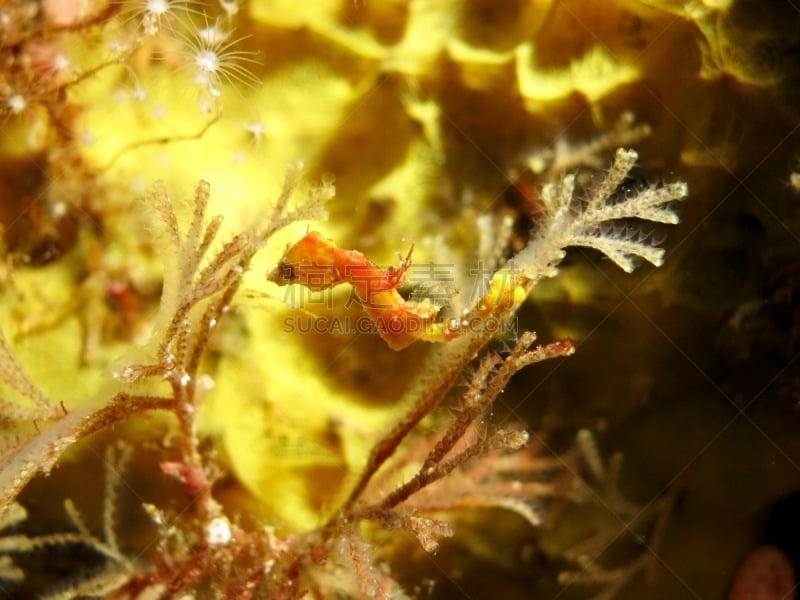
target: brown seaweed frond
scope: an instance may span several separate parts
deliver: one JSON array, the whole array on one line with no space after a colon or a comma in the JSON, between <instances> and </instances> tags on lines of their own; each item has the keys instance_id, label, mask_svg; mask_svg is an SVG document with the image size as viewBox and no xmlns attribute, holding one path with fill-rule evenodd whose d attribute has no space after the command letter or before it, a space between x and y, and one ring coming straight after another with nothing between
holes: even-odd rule
<instances>
[{"instance_id":1,"label":"brown seaweed frond","mask_svg":"<svg viewBox=\"0 0 800 600\"><path fill-rule=\"evenodd\" d=\"M607 461L602 458L594 435L588 430L580 430L577 437L577 450L584 460L590 476L587 480L576 480L576 498L579 502L598 505L611 514L611 518L619 521L619 527L591 536L568 549L563 556L575 566L559 573L558 581L567 586L577 585L597 588L601 591L592 597L604 600L611 600L621 592L634 577L646 572L653 579L657 567L663 562L660 555L667 526L677 498L682 488L680 483L673 484L661 495L645 505L639 505L627 500L620 488L620 477L623 460L622 454L614 453ZM629 546L634 548L634 557L623 564L610 564L604 555L613 546Z\"/></svg>"},{"instance_id":2,"label":"brown seaweed frond","mask_svg":"<svg viewBox=\"0 0 800 600\"><path fill-rule=\"evenodd\" d=\"M418 427L419 423L443 401L468 359L459 352L438 362L440 379L422 379L419 383L429 389L373 448L364 470L341 508L327 524L316 533L323 547L328 539L333 546L326 551L331 565L310 569L301 577L313 587L323 586L332 569L346 569L352 576L340 589L355 589L358 597L388 598L401 588L380 566L362 530L362 524L370 523L384 530L404 530L414 535L426 552L435 552L442 538L453 536L454 529L448 516L460 510L480 508L501 508L517 513L534 526L541 524L536 500L562 495L552 483L552 464L542 468L535 454L522 449L528 443L528 433L518 427L495 427L488 423L487 416L494 402L516 372L534 363L570 355L575 349L570 341L535 346L535 334L525 333L505 357L491 351L482 358L465 393L459 397L446 423L431 432ZM480 337L470 343L457 340L452 344L476 344ZM280 573L287 576L289 567L284 565Z\"/></svg>"},{"instance_id":3,"label":"brown seaweed frond","mask_svg":"<svg viewBox=\"0 0 800 600\"><path fill-rule=\"evenodd\" d=\"M70 499L64 500L64 510L73 531L31 536L23 533L0 536L0 563L6 567L2 578L18 582L24 580L24 573L13 565L11 555L39 552L47 548L80 545L90 549L104 562L102 569L90 575L59 585L58 589L44 595L49 600L79 597L88 595L97 596L113 591L123 584L134 570L135 566L126 556L117 539L117 513L122 476L131 458L133 447L121 443L106 447L105 457L104 488L102 518L102 537L95 534L87 525L84 517ZM3 529L22 524L27 518L27 513L21 505L13 502L6 512L0 525Z\"/></svg>"},{"instance_id":4,"label":"brown seaweed frond","mask_svg":"<svg viewBox=\"0 0 800 600\"><path fill-rule=\"evenodd\" d=\"M387 494L384 489L378 495L380 499L373 499L376 493L367 488L359 494L357 502L352 500L345 507L347 519L371 519L386 522L395 522L394 511L407 504L418 511L427 505L417 495L428 487L440 482L457 470L488 455L519 450L528 442L528 433L517 429L502 429L484 430L479 423L510 379L512 375L526 366L546 360L571 355L575 346L569 342L558 342L542 346L533 346L536 338L534 333L524 333L510 354L503 358L494 353L487 354L481 361L467 391L455 409L455 417L441 434L421 441L428 448L415 474ZM473 484L483 482L486 486L472 485L460 490L457 485L449 498L440 491L428 493L427 504L431 510L444 510L457 504L492 505L493 494L489 491L494 487L493 481L482 478L474 479ZM520 506L518 512L534 524L539 521L531 512ZM496 505L509 504L513 497L494 494ZM417 406L406 417L407 421L418 421ZM399 462L404 466L407 461L400 455ZM411 448L412 455L419 454L419 449Z\"/></svg>"},{"instance_id":5,"label":"brown seaweed frond","mask_svg":"<svg viewBox=\"0 0 800 600\"><path fill-rule=\"evenodd\" d=\"M195 473L196 479L205 469L198 449L194 421L199 395L196 385L201 358L207 348L211 331L226 312L254 255L278 229L300 218L318 218L324 214L323 204L334 195L333 185L325 184L313 189L305 202L290 210L289 201L300 177L302 165L290 165L283 187L266 226L254 227L235 236L209 255L222 223L221 215L207 220L206 211L210 188L207 182L199 182L195 195L192 219L185 233L181 232L171 199L162 185L156 185L153 198L167 239L165 252L166 272L159 315L149 347L154 348L155 362L128 364L118 373L117 393L67 413L58 402L48 398L27 378L4 339L0 338L0 376L3 382L28 403L19 405L3 400L0 406L4 419L51 420L50 424L28 437L4 436L6 443L4 462L0 466L0 514L10 506L16 496L35 474L49 472L65 450L86 435L137 414L158 409L167 410L176 415L181 428L180 459L186 473ZM142 396L137 382L150 378L164 379L170 384L171 394ZM209 486L200 486L205 494L207 508L214 507Z\"/></svg>"}]
</instances>

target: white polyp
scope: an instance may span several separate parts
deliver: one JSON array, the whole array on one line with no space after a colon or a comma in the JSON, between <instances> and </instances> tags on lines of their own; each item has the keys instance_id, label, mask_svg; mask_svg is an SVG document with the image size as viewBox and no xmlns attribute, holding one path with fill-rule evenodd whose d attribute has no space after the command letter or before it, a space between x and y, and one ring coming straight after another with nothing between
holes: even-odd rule
<instances>
[{"instance_id":1,"label":"white polyp","mask_svg":"<svg viewBox=\"0 0 800 600\"><path fill-rule=\"evenodd\" d=\"M264 125L260 122L256 121L245 126L245 129L249 132L252 137L254 143L258 144L266 135L266 129Z\"/></svg>"},{"instance_id":2,"label":"white polyp","mask_svg":"<svg viewBox=\"0 0 800 600\"><path fill-rule=\"evenodd\" d=\"M229 521L223 517L216 517L208 525L206 530L207 536L207 542L211 545L223 545L229 543L232 537L232 534Z\"/></svg>"},{"instance_id":3,"label":"white polyp","mask_svg":"<svg viewBox=\"0 0 800 600\"><path fill-rule=\"evenodd\" d=\"M51 213L53 217L57 218L61 218L66 215L67 211L67 206L65 202L61 201L56 201L51 206Z\"/></svg>"},{"instance_id":4,"label":"white polyp","mask_svg":"<svg viewBox=\"0 0 800 600\"><path fill-rule=\"evenodd\" d=\"M198 30L197 34L198 38L204 42L209 46L213 46L222 42L228 37L228 33L215 25L211 25Z\"/></svg>"},{"instance_id":5,"label":"white polyp","mask_svg":"<svg viewBox=\"0 0 800 600\"><path fill-rule=\"evenodd\" d=\"M151 15L158 17L162 16L168 12L169 8L169 2L166 0L148 0L146 4L146 12Z\"/></svg>"},{"instance_id":6,"label":"white polyp","mask_svg":"<svg viewBox=\"0 0 800 600\"><path fill-rule=\"evenodd\" d=\"M219 4L228 17L232 17L239 13L239 9L238 0L225 1L227 0L219 0Z\"/></svg>"},{"instance_id":7,"label":"white polyp","mask_svg":"<svg viewBox=\"0 0 800 600\"><path fill-rule=\"evenodd\" d=\"M7 104L13 115L14 114L19 114L24 111L27 106L27 102L23 96L19 94L12 94L7 100Z\"/></svg>"},{"instance_id":8,"label":"white polyp","mask_svg":"<svg viewBox=\"0 0 800 600\"><path fill-rule=\"evenodd\" d=\"M209 391L215 388L215 382L213 378L207 374L203 374L198 378L197 385L199 391Z\"/></svg>"},{"instance_id":9,"label":"white polyp","mask_svg":"<svg viewBox=\"0 0 800 600\"><path fill-rule=\"evenodd\" d=\"M64 54L59 53L55 57L53 61L53 66L55 70L59 72L63 72L67 70L69 66L69 60Z\"/></svg>"},{"instance_id":10,"label":"white polyp","mask_svg":"<svg viewBox=\"0 0 800 600\"><path fill-rule=\"evenodd\" d=\"M202 73L206 73L208 74L218 72L220 64L218 55L210 50L200 50L195 56L195 63Z\"/></svg>"}]
</instances>

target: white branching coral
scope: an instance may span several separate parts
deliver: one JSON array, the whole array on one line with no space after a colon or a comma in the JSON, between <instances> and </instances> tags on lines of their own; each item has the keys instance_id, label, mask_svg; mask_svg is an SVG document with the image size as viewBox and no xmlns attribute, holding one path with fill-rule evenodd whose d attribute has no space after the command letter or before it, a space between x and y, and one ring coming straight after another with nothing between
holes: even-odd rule
<instances>
[{"instance_id":1,"label":"white branching coral","mask_svg":"<svg viewBox=\"0 0 800 600\"><path fill-rule=\"evenodd\" d=\"M629 226L629 221L645 221L664 224L677 224L679 217L668 205L684 198L688 192L688 186L682 182L627 190L622 186L639 156L634 150L618 149L613 163L606 175L585 193L585 199L576 199L576 174L566 174L557 183L546 183L542 189L540 199L541 211L532 217L537 221L537 228L526 246L491 276L484 294L473 307L457 317L446 320L442 328L433 331L439 337L427 336L429 340L451 340L488 322L504 321L520 307L530 291L541 279L555 276L568 247L586 247L600 251L626 272L632 272L638 259L643 259L658 267L663 263L664 250L647 242L647 236L637 229Z\"/></svg>"},{"instance_id":2,"label":"white branching coral","mask_svg":"<svg viewBox=\"0 0 800 600\"><path fill-rule=\"evenodd\" d=\"M651 134L651 127L645 123L637 122L635 114L625 111L617 120L610 129L585 142L576 143L559 136L550 147L533 151L524 157L524 162L533 174L542 176L546 180L551 181L557 179L564 173L572 171L579 167L602 168L608 153L616 148L637 143Z\"/></svg>"},{"instance_id":3,"label":"white branching coral","mask_svg":"<svg viewBox=\"0 0 800 600\"><path fill-rule=\"evenodd\" d=\"M663 263L664 250L646 242L638 231L626 227L626 220L633 219L668 224L678 224L678 215L667 205L686 197L689 188L682 181L661 186L649 186L641 190L619 190L639 156L632 150L618 149L613 163L607 175L589 191L585 201L575 199L575 174L566 175L558 183L546 184L542 190L541 199L544 209L540 227L530 242L510 263L510 267L534 283L541 278L554 276L567 247L587 247L600 251L626 272L633 272L638 257L658 267Z\"/></svg>"}]
</instances>

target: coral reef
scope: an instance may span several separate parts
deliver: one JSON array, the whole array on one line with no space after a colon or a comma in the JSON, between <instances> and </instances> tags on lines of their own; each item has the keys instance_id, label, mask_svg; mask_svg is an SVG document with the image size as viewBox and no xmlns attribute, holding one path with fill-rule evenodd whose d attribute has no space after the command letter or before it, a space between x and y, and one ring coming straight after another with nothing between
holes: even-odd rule
<instances>
[{"instance_id":1,"label":"coral reef","mask_svg":"<svg viewBox=\"0 0 800 600\"><path fill-rule=\"evenodd\" d=\"M797 104L797 11L789 4L766 9L753 2L418 1L289 3L284 1L16 0L0 6L0 224L3 236L0 270L0 587L12 597L235 597L239 598L420 597L757 597L766 571L791 595L800 549L769 514L796 514L798 313Z\"/></svg>"}]
</instances>

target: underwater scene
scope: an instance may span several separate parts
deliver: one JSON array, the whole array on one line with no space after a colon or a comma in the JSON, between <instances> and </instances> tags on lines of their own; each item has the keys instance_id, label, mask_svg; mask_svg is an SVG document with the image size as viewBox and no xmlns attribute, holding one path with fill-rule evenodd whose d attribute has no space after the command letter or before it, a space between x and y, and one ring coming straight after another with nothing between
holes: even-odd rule
<instances>
[{"instance_id":1,"label":"underwater scene","mask_svg":"<svg viewBox=\"0 0 800 600\"><path fill-rule=\"evenodd\" d=\"M0 0L0 598L234 599L789 600L796 598L800 574L800 2L738 0L63 0Z\"/></svg>"}]
</instances>

